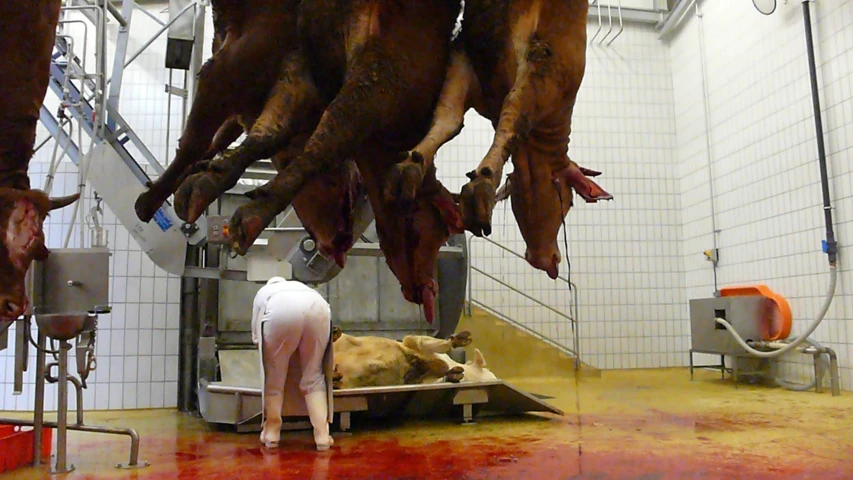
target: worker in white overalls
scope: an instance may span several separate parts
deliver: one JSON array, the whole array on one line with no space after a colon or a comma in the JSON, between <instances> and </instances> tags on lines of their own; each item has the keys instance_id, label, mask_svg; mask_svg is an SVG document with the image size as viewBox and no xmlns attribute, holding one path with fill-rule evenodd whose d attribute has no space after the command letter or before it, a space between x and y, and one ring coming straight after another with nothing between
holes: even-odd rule
<instances>
[{"instance_id":1,"label":"worker in white overalls","mask_svg":"<svg viewBox=\"0 0 853 480\"><path fill-rule=\"evenodd\" d=\"M334 441L329 434L329 424L332 418L330 405L331 391L326 380L326 374L331 358L331 317L330 306L320 294L303 283L296 281L288 281L280 277L273 277L257 292L253 303L252 332L253 342L259 346L264 377L263 395L264 421L260 439L268 447L278 446L280 438L283 406L288 403L286 385L291 358L296 352L301 366L301 378L298 383L314 433L314 439L318 450L328 450Z\"/></svg>"}]
</instances>

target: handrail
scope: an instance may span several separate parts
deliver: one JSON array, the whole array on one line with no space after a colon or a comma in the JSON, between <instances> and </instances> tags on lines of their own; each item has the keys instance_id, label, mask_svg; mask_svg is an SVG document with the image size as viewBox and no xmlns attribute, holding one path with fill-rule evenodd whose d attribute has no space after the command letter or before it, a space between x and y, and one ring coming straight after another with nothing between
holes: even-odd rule
<instances>
[{"instance_id":1,"label":"handrail","mask_svg":"<svg viewBox=\"0 0 853 480\"><path fill-rule=\"evenodd\" d=\"M495 316L511 324L515 327L533 336L555 348L564 352L572 355L577 359L578 353L565 346L546 337L540 333L524 325L519 323L493 308L489 307L478 301L472 300L477 306L490 314Z\"/></svg>"},{"instance_id":2,"label":"handrail","mask_svg":"<svg viewBox=\"0 0 853 480\"><path fill-rule=\"evenodd\" d=\"M543 302L500 280L494 276L483 271L473 266L472 257L473 248L471 244L474 238L479 238L518 258L527 261L523 256L499 243L485 237L476 237L472 235L467 239L468 243L468 299L466 307L468 316L472 316L472 304L476 303L486 310L533 335L551 345L559 349L575 355L576 359L580 361L579 325L578 318L579 306L578 287L567 278L562 276L556 278L568 283L572 296L571 315L566 315ZM509 318L484 304L473 299L473 281L472 274L473 270L478 273L523 296L536 304L549 310L564 318L568 319L572 328L572 349L553 341L515 320ZM578 367L578 361L575 366Z\"/></svg>"},{"instance_id":3,"label":"handrail","mask_svg":"<svg viewBox=\"0 0 853 480\"><path fill-rule=\"evenodd\" d=\"M472 235L468 238L469 246L470 251L471 242L474 238L478 238L498 247L499 248L511 254L516 257L526 261L525 257L497 242L485 237L476 237ZM577 286L566 277L557 275L559 276L556 278L562 280L568 284L573 290Z\"/></svg>"},{"instance_id":4,"label":"handrail","mask_svg":"<svg viewBox=\"0 0 853 480\"><path fill-rule=\"evenodd\" d=\"M575 323L575 319L568 315L567 315L537 299L506 283L476 267L470 266L471 270L475 271L489 278L502 286L511 290L541 306L562 317L567 319L573 323Z\"/></svg>"}]
</instances>

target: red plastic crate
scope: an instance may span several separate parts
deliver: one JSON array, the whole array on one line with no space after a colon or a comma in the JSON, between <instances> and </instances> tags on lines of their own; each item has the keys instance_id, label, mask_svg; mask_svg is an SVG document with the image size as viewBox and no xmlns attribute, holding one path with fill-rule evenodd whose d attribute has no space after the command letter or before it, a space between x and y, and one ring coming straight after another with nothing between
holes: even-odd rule
<instances>
[{"instance_id":1,"label":"red plastic crate","mask_svg":"<svg viewBox=\"0 0 853 480\"><path fill-rule=\"evenodd\" d=\"M32 465L34 460L33 455L34 431L30 427L27 431L18 426L0 424L0 473L6 472L17 468L21 466ZM41 457L45 462L49 461L52 447L52 439L53 429L49 428L43 428Z\"/></svg>"}]
</instances>

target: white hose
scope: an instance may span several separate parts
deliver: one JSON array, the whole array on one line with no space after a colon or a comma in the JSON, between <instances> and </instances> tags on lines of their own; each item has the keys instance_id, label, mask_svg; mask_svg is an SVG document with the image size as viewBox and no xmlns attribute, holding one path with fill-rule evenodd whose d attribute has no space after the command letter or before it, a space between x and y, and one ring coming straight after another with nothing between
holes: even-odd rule
<instances>
[{"instance_id":1,"label":"white hose","mask_svg":"<svg viewBox=\"0 0 853 480\"><path fill-rule=\"evenodd\" d=\"M830 362L824 357L829 355L827 354L818 354L816 361L823 365L824 368L817 370L821 372L821 377L815 376L811 382L807 384L799 384L787 381L778 376L773 376L772 378L777 385L788 390L795 391L808 391L814 388L816 385L830 368ZM807 338L803 341L818 350L823 350L823 346L812 339Z\"/></svg>"},{"instance_id":2,"label":"white hose","mask_svg":"<svg viewBox=\"0 0 853 480\"><path fill-rule=\"evenodd\" d=\"M716 322L724 326L741 347L754 356L762 358L775 358L795 348L801 343L805 341L816 329L825 316L833 300L836 287L837 275L837 268L835 264L830 264L830 285L823 304L819 313L807 330L796 339L786 346L778 350L767 352L757 350L748 345L726 320L719 318L715 318Z\"/></svg>"}]
</instances>

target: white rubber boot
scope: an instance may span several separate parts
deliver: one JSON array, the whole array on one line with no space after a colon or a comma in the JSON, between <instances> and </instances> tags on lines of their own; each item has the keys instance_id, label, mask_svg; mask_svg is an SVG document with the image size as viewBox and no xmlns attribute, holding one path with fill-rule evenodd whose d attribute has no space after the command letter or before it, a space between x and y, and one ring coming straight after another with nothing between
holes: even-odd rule
<instances>
[{"instance_id":1,"label":"white rubber boot","mask_svg":"<svg viewBox=\"0 0 853 480\"><path fill-rule=\"evenodd\" d=\"M328 412L327 394L326 391L318 391L306 395L305 399L311 425L313 426L315 443L318 451L328 450L334 444L333 440L329 433Z\"/></svg>"},{"instance_id":2,"label":"white rubber boot","mask_svg":"<svg viewBox=\"0 0 853 480\"><path fill-rule=\"evenodd\" d=\"M278 446L280 440L282 420L281 415L283 400L283 395L265 395L264 400L264 416L263 429L260 438L261 442L268 448L274 448Z\"/></svg>"}]
</instances>

